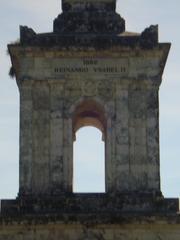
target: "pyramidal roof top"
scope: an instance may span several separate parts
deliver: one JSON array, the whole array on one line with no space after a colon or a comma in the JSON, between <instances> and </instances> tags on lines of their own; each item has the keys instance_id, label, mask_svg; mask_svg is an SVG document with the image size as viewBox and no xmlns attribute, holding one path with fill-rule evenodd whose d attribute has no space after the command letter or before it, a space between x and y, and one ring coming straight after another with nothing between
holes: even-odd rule
<instances>
[{"instance_id":1,"label":"pyramidal roof top","mask_svg":"<svg viewBox=\"0 0 180 240\"><path fill-rule=\"evenodd\" d=\"M53 31L49 33L39 34L35 33L32 29L25 26L20 26L20 44L24 46L41 46L50 47L54 46L65 47L75 46L84 47L107 48L116 45L120 45L134 47L139 46L143 48L151 48L155 47L158 43L158 26L151 26L143 31L141 34L131 33L125 31L125 21L116 11L116 0L83 0L62 0L62 12L54 21L53 27Z\"/></svg>"}]
</instances>

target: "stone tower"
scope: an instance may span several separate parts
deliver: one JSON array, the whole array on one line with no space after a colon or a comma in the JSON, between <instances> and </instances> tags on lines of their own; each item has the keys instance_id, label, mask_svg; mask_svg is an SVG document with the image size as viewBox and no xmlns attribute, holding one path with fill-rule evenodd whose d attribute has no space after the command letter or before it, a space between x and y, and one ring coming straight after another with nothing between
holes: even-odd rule
<instances>
[{"instance_id":1,"label":"stone tower","mask_svg":"<svg viewBox=\"0 0 180 240\"><path fill-rule=\"evenodd\" d=\"M37 34L31 28L20 26L20 43L7 45L12 63L11 72L15 75L20 94L20 174L19 193L16 200L2 200L2 220L12 219L10 225L0 235L0 239L68 239L79 240L84 239L131 240L180 239L180 230L177 224L180 219L178 213L178 199L164 199L160 187L159 140L159 117L158 94L163 72L170 47L170 43L158 43L158 26L151 26L139 34L127 32L125 28L125 20L115 12L116 6L116 0L62 0L62 12L54 21L54 28L52 33ZM73 143L76 138L76 131L83 126L93 126L101 130L105 144L105 182L106 192L97 194L79 194L73 193ZM169 216L172 216L173 229L169 223ZM15 221L16 230L12 230Z\"/></svg>"},{"instance_id":2,"label":"stone tower","mask_svg":"<svg viewBox=\"0 0 180 240\"><path fill-rule=\"evenodd\" d=\"M77 129L86 125L91 125L99 128L103 132L105 142L106 188L106 193L156 193L160 194L159 149L158 92L164 67L170 46L168 43L158 43L158 31L157 26L151 26L141 34L125 33L125 21L115 11L115 1L69 1L63 1L62 7L64 11L54 20L54 33L46 34L36 34L33 30L26 27L21 27L21 41L19 45L9 45L9 50L20 93L20 187L19 196L33 195L58 195L65 192L72 192L72 177L73 143Z\"/></svg>"}]
</instances>

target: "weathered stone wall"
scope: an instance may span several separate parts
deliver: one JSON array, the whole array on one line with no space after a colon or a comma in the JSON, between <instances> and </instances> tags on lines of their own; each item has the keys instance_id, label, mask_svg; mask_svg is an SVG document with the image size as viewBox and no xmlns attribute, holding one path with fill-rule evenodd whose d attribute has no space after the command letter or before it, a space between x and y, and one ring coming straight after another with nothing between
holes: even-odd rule
<instances>
[{"instance_id":1,"label":"weathered stone wall","mask_svg":"<svg viewBox=\"0 0 180 240\"><path fill-rule=\"evenodd\" d=\"M47 48L9 46L16 70L17 78L21 99L20 103L21 107L20 150L20 193L47 194L57 194L63 191L72 192L73 157L74 125L74 117L81 104L90 108L83 111L87 110L92 114L99 114L96 119L102 127L106 145L105 159L106 163L106 192L160 191L159 160L159 143L158 94L161 77L169 49L169 44L159 44L159 46L150 50L134 49L119 47L106 51L96 51L91 49L84 51L78 51L74 48L70 51L63 51L56 48ZM100 107L93 109L96 105Z\"/></svg>"},{"instance_id":2,"label":"weathered stone wall","mask_svg":"<svg viewBox=\"0 0 180 240\"><path fill-rule=\"evenodd\" d=\"M87 239L90 240L179 240L180 232L179 225L175 224L174 225L157 223L158 224L126 224L104 225L89 226L78 224L66 224L56 223L52 222L47 224L35 224L35 222L31 225L28 224L28 222L24 222L23 224L19 225L15 223L11 225L0 225L0 240L22 240L26 239L31 240L83 240Z\"/></svg>"}]
</instances>

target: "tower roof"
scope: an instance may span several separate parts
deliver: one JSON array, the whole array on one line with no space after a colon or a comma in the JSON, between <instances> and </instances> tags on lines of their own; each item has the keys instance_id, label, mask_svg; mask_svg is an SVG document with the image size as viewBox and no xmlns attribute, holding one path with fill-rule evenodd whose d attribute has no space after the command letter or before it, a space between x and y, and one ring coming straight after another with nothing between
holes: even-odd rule
<instances>
[{"instance_id":1,"label":"tower roof","mask_svg":"<svg viewBox=\"0 0 180 240\"><path fill-rule=\"evenodd\" d=\"M79 0L62 0L62 13L55 18L53 25L53 31L49 33L38 34L32 29L25 26L20 26L20 44L24 46L43 46L47 47L56 46L65 48L68 47L83 47L108 48L112 46L121 46L149 48L155 47L158 43L158 26L151 26L145 30L140 34L126 32L125 25L125 21L116 11L116 0L85 0L87 1Z\"/></svg>"}]
</instances>

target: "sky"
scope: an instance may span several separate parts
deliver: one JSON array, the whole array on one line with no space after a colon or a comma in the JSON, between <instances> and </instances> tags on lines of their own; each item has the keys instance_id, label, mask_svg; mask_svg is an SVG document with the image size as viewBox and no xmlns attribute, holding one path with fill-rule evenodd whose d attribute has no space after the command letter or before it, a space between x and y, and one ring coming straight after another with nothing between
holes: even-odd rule
<instances>
[{"instance_id":1,"label":"sky","mask_svg":"<svg viewBox=\"0 0 180 240\"><path fill-rule=\"evenodd\" d=\"M180 79L178 78L180 71L180 32L179 28L180 20L180 13L179 15L180 4L180 0L119 0L117 3L117 11L126 21L126 31L141 32L147 27L153 24L159 24L159 42L171 42L172 45L166 66L163 76L163 81L160 90L160 142L161 164L161 188L165 197L179 197L180 195L180 97ZM52 32L53 20L61 11L61 2L58 0L14 0L10 1L4 0L0 0L0 17L1 15L0 27L1 31L0 36L0 199L11 198L17 197L18 189L18 182L19 140L19 95L15 80L9 77L8 73L11 63L7 51L7 44L17 40L19 37L19 25L26 25L33 28L37 32ZM87 144L82 149L89 149L86 136L92 134L91 138L96 138L98 145L99 132L89 129L87 134L79 132L79 139ZM103 147L103 143L101 143L100 152L102 157ZM80 162L85 158L82 155ZM90 157L95 159L95 156ZM102 183L100 188L103 188Z\"/></svg>"}]
</instances>

